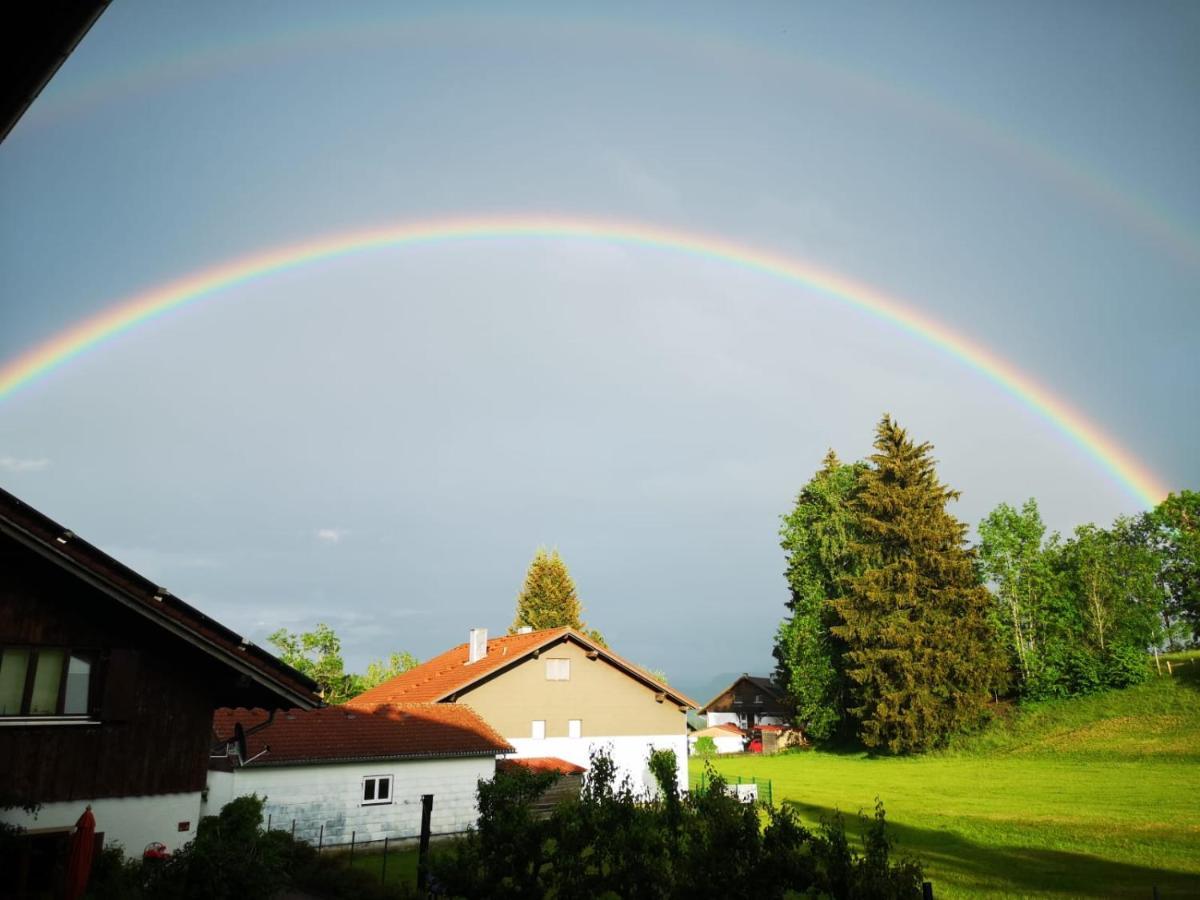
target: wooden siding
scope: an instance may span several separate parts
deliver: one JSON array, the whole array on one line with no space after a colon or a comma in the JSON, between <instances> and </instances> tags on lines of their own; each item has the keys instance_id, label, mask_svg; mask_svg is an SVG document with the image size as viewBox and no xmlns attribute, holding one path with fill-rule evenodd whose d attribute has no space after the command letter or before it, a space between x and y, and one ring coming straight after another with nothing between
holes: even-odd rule
<instances>
[{"instance_id":1,"label":"wooden siding","mask_svg":"<svg viewBox=\"0 0 1200 900\"><path fill-rule=\"evenodd\" d=\"M0 537L0 644L68 648L90 651L95 656L88 709L99 724L24 724L0 721L0 759L4 760L6 800L44 802L194 791L204 788L213 709L218 706L263 697L253 684L196 648L73 577L57 565L9 539Z\"/></svg>"},{"instance_id":2,"label":"wooden siding","mask_svg":"<svg viewBox=\"0 0 1200 900\"><path fill-rule=\"evenodd\" d=\"M706 712L725 712L745 715L750 723L763 716L786 717L791 716L791 709L771 692L743 677L706 707ZM761 698L761 702L755 702L757 698Z\"/></svg>"}]
</instances>

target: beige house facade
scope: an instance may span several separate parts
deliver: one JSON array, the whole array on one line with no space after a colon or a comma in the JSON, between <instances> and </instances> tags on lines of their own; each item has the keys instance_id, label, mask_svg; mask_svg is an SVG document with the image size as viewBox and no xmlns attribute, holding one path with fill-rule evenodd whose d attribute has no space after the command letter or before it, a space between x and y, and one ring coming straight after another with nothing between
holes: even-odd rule
<instances>
[{"instance_id":1,"label":"beige house facade","mask_svg":"<svg viewBox=\"0 0 1200 900\"><path fill-rule=\"evenodd\" d=\"M672 749L678 764L677 777L681 789L686 789L687 736L685 715L695 702L586 636L568 627L487 639L484 629L473 629L469 641L349 701L364 705L411 701L467 704L515 748L514 758L554 757L586 768L594 749L607 746L621 772L638 792L651 793L657 788L647 765L651 749Z\"/></svg>"}]
</instances>

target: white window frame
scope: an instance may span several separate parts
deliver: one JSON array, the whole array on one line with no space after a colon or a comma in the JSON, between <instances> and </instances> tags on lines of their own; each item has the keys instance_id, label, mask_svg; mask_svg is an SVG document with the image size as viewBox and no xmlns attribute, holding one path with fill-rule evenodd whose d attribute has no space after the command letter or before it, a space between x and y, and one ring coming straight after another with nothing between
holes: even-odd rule
<instances>
[{"instance_id":1,"label":"white window frame","mask_svg":"<svg viewBox=\"0 0 1200 900\"><path fill-rule=\"evenodd\" d=\"M361 806L389 805L393 803L394 797L394 780L391 774L367 776L363 777L360 792ZM382 782L388 785L388 795L386 799L379 799L379 786ZM375 798L370 800L366 799L368 781L374 784L373 794Z\"/></svg>"},{"instance_id":2,"label":"white window frame","mask_svg":"<svg viewBox=\"0 0 1200 900\"><path fill-rule=\"evenodd\" d=\"M546 658L546 679L554 681L570 681L570 658Z\"/></svg>"},{"instance_id":3,"label":"white window frame","mask_svg":"<svg viewBox=\"0 0 1200 900\"><path fill-rule=\"evenodd\" d=\"M582 719L572 719L568 721L568 738L582 738Z\"/></svg>"},{"instance_id":4,"label":"white window frame","mask_svg":"<svg viewBox=\"0 0 1200 900\"><path fill-rule=\"evenodd\" d=\"M546 736L546 720L533 720L531 727L531 737L535 740L544 740Z\"/></svg>"}]
</instances>

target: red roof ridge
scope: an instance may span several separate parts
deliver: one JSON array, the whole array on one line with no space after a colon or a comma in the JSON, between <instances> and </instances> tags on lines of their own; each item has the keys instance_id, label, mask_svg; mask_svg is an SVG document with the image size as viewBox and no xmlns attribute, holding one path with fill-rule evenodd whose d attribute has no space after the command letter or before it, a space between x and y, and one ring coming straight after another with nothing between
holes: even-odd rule
<instances>
[{"instance_id":1,"label":"red roof ridge","mask_svg":"<svg viewBox=\"0 0 1200 900\"><path fill-rule=\"evenodd\" d=\"M600 654L627 674L684 706L695 708L695 701L581 632L567 625L553 628L505 635L487 639L487 655L472 663L468 661L468 644L464 642L403 673L348 700L345 705L352 707L418 701L442 702L487 676L519 661L559 639L569 639Z\"/></svg>"}]
</instances>

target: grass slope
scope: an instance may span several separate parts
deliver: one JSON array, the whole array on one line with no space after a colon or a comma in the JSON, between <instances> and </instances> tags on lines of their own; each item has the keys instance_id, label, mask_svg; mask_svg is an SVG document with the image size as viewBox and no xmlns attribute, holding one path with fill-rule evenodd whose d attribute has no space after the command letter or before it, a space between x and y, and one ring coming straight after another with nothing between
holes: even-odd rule
<instances>
[{"instance_id":1,"label":"grass slope","mask_svg":"<svg viewBox=\"0 0 1200 900\"><path fill-rule=\"evenodd\" d=\"M1094 697L1027 705L993 723L989 729L941 753L905 758L873 758L861 753L802 752L772 757L741 755L714 760L714 767L724 776L771 778L775 802L791 804L813 825L836 809L851 814L872 808L876 795L884 801L900 851L921 857L938 896L1150 897L1156 884L1162 897L1200 897L1200 658L1174 655L1175 676L1155 677L1141 686ZM692 777L697 779L703 764L692 759Z\"/></svg>"}]
</instances>

